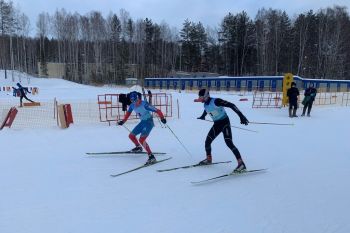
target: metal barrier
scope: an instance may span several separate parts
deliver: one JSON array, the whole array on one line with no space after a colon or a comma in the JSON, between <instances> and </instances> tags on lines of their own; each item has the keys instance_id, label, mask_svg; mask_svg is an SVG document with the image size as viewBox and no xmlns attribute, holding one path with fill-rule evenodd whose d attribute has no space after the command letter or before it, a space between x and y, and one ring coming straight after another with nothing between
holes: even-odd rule
<instances>
[{"instance_id":1,"label":"metal barrier","mask_svg":"<svg viewBox=\"0 0 350 233\"><path fill-rule=\"evenodd\" d=\"M123 119L126 113L122 108L122 103L119 102L119 98L120 94L106 94L102 95L98 95L98 101L99 117L101 122L107 122L109 123ZM152 105L158 109L162 111L165 117L173 117L173 110L172 95L165 93L152 93ZM138 119L138 117L134 112L130 115L129 119ZM150 96L147 93L146 96L149 99Z\"/></svg>"},{"instance_id":2,"label":"metal barrier","mask_svg":"<svg viewBox=\"0 0 350 233\"><path fill-rule=\"evenodd\" d=\"M344 94L343 92L341 104L343 106L350 106L350 92L345 92Z\"/></svg>"},{"instance_id":3,"label":"metal barrier","mask_svg":"<svg viewBox=\"0 0 350 233\"><path fill-rule=\"evenodd\" d=\"M321 92L317 93L317 94L313 104L316 105L332 105L337 103L337 94L335 93L324 92Z\"/></svg>"},{"instance_id":4,"label":"metal barrier","mask_svg":"<svg viewBox=\"0 0 350 233\"><path fill-rule=\"evenodd\" d=\"M280 92L254 92L253 97L252 108L281 108L282 106L282 93Z\"/></svg>"}]
</instances>

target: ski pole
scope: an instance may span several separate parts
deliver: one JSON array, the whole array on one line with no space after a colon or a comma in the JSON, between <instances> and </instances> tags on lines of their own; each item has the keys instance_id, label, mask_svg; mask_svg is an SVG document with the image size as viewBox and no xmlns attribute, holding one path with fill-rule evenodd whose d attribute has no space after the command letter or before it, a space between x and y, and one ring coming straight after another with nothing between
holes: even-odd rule
<instances>
[{"instance_id":1,"label":"ski pole","mask_svg":"<svg viewBox=\"0 0 350 233\"><path fill-rule=\"evenodd\" d=\"M123 124L122 126L130 133L131 133L131 130L128 128Z\"/></svg>"},{"instance_id":2,"label":"ski pole","mask_svg":"<svg viewBox=\"0 0 350 233\"><path fill-rule=\"evenodd\" d=\"M274 123L260 122L248 122L251 124L262 124L277 125L294 125L294 123Z\"/></svg>"},{"instance_id":3,"label":"ski pole","mask_svg":"<svg viewBox=\"0 0 350 233\"><path fill-rule=\"evenodd\" d=\"M240 127L234 126L231 125L232 128L235 128L247 131L252 132L258 133L258 131L246 129ZM204 120L204 121L213 122L213 121L208 120Z\"/></svg>"},{"instance_id":4,"label":"ski pole","mask_svg":"<svg viewBox=\"0 0 350 233\"><path fill-rule=\"evenodd\" d=\"M192 156L192 155L184 145L179 139L173 131L169 126L168 124L165 124L166 126L175 137L182 146L190 156L191 158Z\"/></svg>"}]
</instances>

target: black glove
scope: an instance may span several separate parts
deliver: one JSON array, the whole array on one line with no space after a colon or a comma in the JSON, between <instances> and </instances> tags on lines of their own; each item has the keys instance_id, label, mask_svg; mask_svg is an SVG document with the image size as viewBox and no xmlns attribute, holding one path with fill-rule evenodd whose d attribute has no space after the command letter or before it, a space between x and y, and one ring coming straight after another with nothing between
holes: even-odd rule
<instances>
[{"instance_id":1,"label":"black glove","mask_svg":"<svg viewBox=\"0 0 350 233\"><path fill-rule=\"evenodd\" d=\"M240 117L240 120L241 124L248 125L249 122L247 118L242 114L238 117Z\"/></svg>"},{"instance_id":2,"label":"black glove","mask_svg":"<svg viewBox=\"0 0 350 233\"><path fill-rule=\"evenodd\" d=\"M123 125L125 122L122 120L121 120L116 123L119 125Z\"/></svg>"},{"instance_id":3,"label":"black glove","mask_svg":"<svg viewBox=\"0 0 350 233\"><path fill-rule=\"evenodd\" d=\"M165 118L162 118L161 121L163 124L166 124L167 122Z\"/></svg>"},{"instance_id":4,"label":"black glove","mask_svg":"<svg viewBox=\"0 0 350 233\"><path fill-rule=\"evenodd\" d=\"M205 117L201 116L196 119L202 120L205 120Z\"/></svg>"}]
</instances>

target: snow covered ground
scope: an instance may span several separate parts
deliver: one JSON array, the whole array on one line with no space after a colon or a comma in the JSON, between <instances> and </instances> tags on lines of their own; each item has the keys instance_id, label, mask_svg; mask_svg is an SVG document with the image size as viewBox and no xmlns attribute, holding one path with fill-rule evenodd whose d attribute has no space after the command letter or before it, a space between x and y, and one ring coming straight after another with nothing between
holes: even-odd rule
<instances>
[{"instance_id":1,"label":"snow covered ground","mask_svg":"<svg viewBox=\"0 0 350 233\"><path fill-rule=\"evenodd\" d=\"M125 128L100 124L79 126L75 125L65 130L57 128L43 129L5 129L0 132L0 233L63 233L156 232L173 233L182 232L227 233L235 232L244 233L350 233L350 185L348 179L350 175L350 160L349 125L350 108L337 106L325 107L314 106L311 118L287 118L287 109L251 109L251 95L248 102L239 102L240 96L229 94L211 94L235 103L250 121L285 123L294 123L294 126L253 125L243 126L239 124L239 118L229 109L231 125L259 131L255 133L233 128L234 143L239 149L249 169L268 168L267 172L226 178L201 185L192 185L190 181L196 181L231 172L236 165L235 159L220 135L212 144L214 161L232 160L232 163L159 173L155 170L196 163L205 157L204 141L212 123L195 119L203 112L202 104L193 102L196 94L172 92L174 99L180 99L181 119L169 119L168 124L192 155L186 153L169 129L160 127L158 121L147 142L154 151L166 152L171 160L119 177L111 178L110 174L119 173L143 164L146 160L146 156L86 156L85 152L128 150L133 146L128 138L128 132ZM125 92L116 88L84 86L57 79L46 80L31 78L30 85L39 87L39 95L32 97L38 101L56 97L61 98L96 99L97 94ZM0 75L0 86L16 84ZM14 97L0 91L0 103ZM136 124L127 122L126 126L130 129Z\"/></svg>"}]
</instances>

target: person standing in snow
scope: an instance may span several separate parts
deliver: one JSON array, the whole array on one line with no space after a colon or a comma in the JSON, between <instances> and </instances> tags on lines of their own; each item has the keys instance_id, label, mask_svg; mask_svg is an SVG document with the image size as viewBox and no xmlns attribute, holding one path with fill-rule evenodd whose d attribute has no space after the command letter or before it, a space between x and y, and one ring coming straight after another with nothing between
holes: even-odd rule
<instances>
[{"instance_id":1,"label":"person standing in snow","mask_svg":"<svg viewBox=\"0 0 350 233\"><path fill-rule=\"evenodd\" d=\"M118 125L122 125L126 122L133 111L135 111L141 120L139 124L135 127L129 135L130 140L135 144L135 148L130 151L135 152L140 152L143 150L142 147L146 150L149 157L145 165L150 165L156 163L156 159L146 141L146 139L150 133L154 126L153 117L151 112L155 112L161 119L161 121L164 125L167 122L162 112L158 109L151 105L146 101L141 100L141 94L135 91L129 93L129 98L131 103L128 110L125 115L123 120L118 121ZM141 134L139 140L135 137L139 134Z\"/></svg>"},{"instance_id":2,"label":"person standing in snow","mask_svg":"<svg viewBox=\"0 0 350 233\"><path fill-rule=\"evenodd\" d=\"M306 109L308 110L307 112L307 116L310 117L310 114L312 106L316 96L317 92L316 88L314 88L313 83L310 83L308 88L305 90L304 95L305 96L303 101L302 102L303 106L304 104L303 111L303 112L301 116L305 116Z\"/></svg>"},{"instance_id":3,"label":"person standing in snow","mask_svg":"<svg viewBox=\"0 0 350 233\"><path fill-rule=\"evenodd\" d=\"M300 94L295 82L293 82L292 81L291 86L292 87L287 90L287 94L289 101L289 117L299 117L296 114L296 113L298 106L298 97Z\"/></svg>"},{"instance_id":4,"label":"person standing in snow","mask_svg":"<svg viewBox=\"0 0 350 233\"><path fill-rule=\"evenodd\" d=\"M233 143L232 139L232 135L230 121L228 116L224 108L231 108L240 118L241 124L248 125L249 121L240 111L234 104L219 98L211 98L208 89L201 89L198 94L199 98L194 101L204 103L204 110L203 114L196 119L205 120L205 115L209 114L212 119L214 123L207 136L205 141L206 159L199 162L199 165L207 165L212 163L211 145L214 140L222 131L226 145L228 146L235 156L237 160L238 165L233 172L242 172L246 170L246 166L243 160L239 151Z\"/></svg>"},{"instance_id":5,"label":"person standing in snow","mask_svg":"<svg viewBox=\"0 0 350 233\"><path fill-rule=\"evenodd\" d=\"M14 90L14 92L19 93L20 99L20 107L22 107L22 102L23 98L24 98L29 101L33 103L35 102L31 100L26 96L26 93L32 93L27 89L29 88L24 87L19 83L18 83L16 84L18 88L12 87Z\"/></svg>"}]
</instances>

